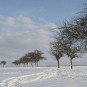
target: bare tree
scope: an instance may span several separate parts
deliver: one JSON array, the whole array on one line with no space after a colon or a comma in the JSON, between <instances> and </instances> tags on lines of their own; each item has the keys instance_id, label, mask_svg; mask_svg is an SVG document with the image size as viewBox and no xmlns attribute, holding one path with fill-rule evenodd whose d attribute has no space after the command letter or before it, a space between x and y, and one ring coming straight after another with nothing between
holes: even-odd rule
<instances>
[{"instance_id":1,"label":"bare tree","mask_svg":"<svg viewBox=\"0 0 87 87\"><path fill-rule=\"evenodd\" d=\"M27 53L26 55L22 57L19 59L21 64L23 64L24 67L27 63L27 68L30 61L30 58L29 58Z\"/></svg>"},{"instance_id":2,"label":"bare tree","mask_svg":"<svg viewBox=\"0 0 87 87\"><path fill-rule=\"evenodd\" d=\"M79 37L80 36L75 34L77 34L74 29L77 29L75 25L74 27L74 24L68 24L64 23L64 25L59 29L63 29L59 32L57 32L57 35L55 37L55 42L53 42L52 46L53 44L53 48L51 48L52 51L55 56L55 58L58 54L58 52L61 53L60 57L59 57L60 59L63 55L67 55L70 59L70 63L71 67L70 65L71 69L72 69L72 60L77 57L78 57L78 55L81 51L81 49L79 47L81 43L79 42L81 42L79 38L79 40L77 40ZM58 50L60 51L57 51Z\"/></svg>"},{"instance_id":3,"label":"bare tree","mask_svg":"<svg viewBox=\"0 0 87 87\"><path fill-rule=\"evenodd\" d=\"M47 59L41 55L44 53L40 52L42 51L36 50L35 49L34 54L35 66L39 67L38 66L38 63L40 60Z\"/></svg>"},{"instance_id":4,"label":"bare tree","mask_svg":"<svg viewBox=\"0 0 87 87\"><path fill-rule=\"evenodd\" d=\"M41 51L37 50L33 51L35 52L30 52L27 54L26 55L27 59L28 57L30 62L31 62L31 66L33 67L33 63L35 63L35 66L39 67L38 66L38 62L43 59L47 59L42 56L43 53Z\"/></svg>"},{"instance_id":5,"label":"bare tree","mask_svg":"<svg viewBox=\"0 0 87 87\"><path fill-rule=\"evenodd\" d=\"M33 56L33 52L30 52L25 55L25 60L28 67L28 63L31 63L32 68L33 67L32 62L32 60L31 60Z\"/></svg>"},{"instance_id":6,"label":"bare tree","mask_svg":"<svg viewBox=\"0 0 87 87\"><path fill-rule=\"evenodd\" d=\"M4 61L1 61L1 63L3 66L3 68L6 64L6 61L2 60Z\"/></svg>"},{"instance_id":7,"label":"bare tree","mask_svg":"<svg viewBox=\"0 0 87 87\"><path fill-rule=\"evenodd\" d=\"M56 59L58 64L58 68L60 68L59 59L60 61L60 59L63 55L62 50L60 46L57 42L53 42L50 44L51 52Z\"/></svg>"},{"instance_id":8,"label":"bare tree","mask_svg":"<svg viewBox=\"0 0 87 87\"><path fill-rule=\"evenodd\" d=\"M20 60L16 60L12 62L13 64L17 66L21 64Z\"/></svg>"}]
</instances>

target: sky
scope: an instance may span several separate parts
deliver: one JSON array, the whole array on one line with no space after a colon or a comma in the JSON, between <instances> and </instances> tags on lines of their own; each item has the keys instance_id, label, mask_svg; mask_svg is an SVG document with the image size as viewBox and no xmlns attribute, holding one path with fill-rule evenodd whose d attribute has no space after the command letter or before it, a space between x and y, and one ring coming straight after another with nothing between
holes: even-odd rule
<instances>
[{"instance_id":1,"label":"sky","mask_svg":"<svg viewBox=\"0 0 87 87\"><path fill-rule=\"evenodd\" d=\"M62 25L64 21L68 20L69 21L79 13L84 7L83 3L86 3L87 1L87 0L0 0L0 60L3 60L12 61L19 58L27 53L36 49L38 49L44 52L44 56L46 57L49 62L49 64L51 64L53 60L51 55L49 52L49 44L51 40L51 37L53 33L49 32L52 31L50 30L58 26L60 26Z\"/></svg>"}]
</instances>

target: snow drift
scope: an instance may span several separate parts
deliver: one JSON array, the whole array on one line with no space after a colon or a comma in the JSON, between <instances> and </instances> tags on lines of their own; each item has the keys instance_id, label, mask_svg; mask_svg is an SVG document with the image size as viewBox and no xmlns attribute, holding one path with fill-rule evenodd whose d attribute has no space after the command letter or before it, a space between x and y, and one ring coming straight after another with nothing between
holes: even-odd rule
<instances>
[{"instance_id":1,"label":"snow drift","mask_svg":"<svg viewBox=\"0 0 87 87\"><path fill-rule=\"evenodd\" d=\"M0 70L4 72L5 73L1 73L3 74L8 76L8 77L4 79L0 79L0 87L34 87L33 85L35 83L43 82L45 85L45 81L50 82L46 84L48 85L47 86L42 85L40 85L34 86L37 87L48 87L48 86L50 87L49 85L51 85L51 87L56 87L57 87L58 84L60 86L58 87L63 87L56 82L59 82L61 80L62 83L64 84L66 83L63 83L67 78L67 82L69 80L73 80L71 79L75 80L73 81L78 80L77 82L79 84L78 82L82 80L83 84L82 82L83 85L84 81L87 81L87 67L83 68L84 67L76 67L75 69L71 70L71 69L67 67L63 67L59 69L58 69L54 67L46 67L48 68L44 67L40 67L38 68L25 68L25 69L23 68L19 69L21 68L17 68L11 69L12 68L8 69L10 68L0 69ZM17 76L17 74L21 74L22 75ZM75 87L76 86L69 86L70 87ZM26 71L27 73L27 74L25 73ZM65 86L65 87L69 87L67 86ZM79 87L77 85L76 87ZM33 73L31 72L34 71ZM10 76L11 74L11 78ZM7 71L9 72L6 72ZM21 73L22 71L22 74ZM80 86L81 87L81 84ZM87 85L85 86L86 87Z\"/></svg>"}]
</instances>

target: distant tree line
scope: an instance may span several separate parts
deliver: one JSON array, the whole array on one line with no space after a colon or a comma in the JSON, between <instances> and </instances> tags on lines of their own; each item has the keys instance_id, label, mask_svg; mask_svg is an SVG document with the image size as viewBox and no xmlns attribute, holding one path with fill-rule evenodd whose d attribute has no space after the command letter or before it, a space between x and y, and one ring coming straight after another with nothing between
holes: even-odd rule
<instances>
[{"instance_id":1,"label":"distant tree line","mask_svg":"<svg viewBox=\"0 0 87 87\"><path fill-rule=\"evenodd\" d=\"M45 60L46 58L42 56L43 53L41 51L37 50L33 51L35 52L30 52L26 54L17 60L13 61L12 63L17 66L22 64L23 66L27 65L28 66L29 62L33 68L33 62L35 65L35 67L38 67L38 62L41 60Z\"/></svg>"},{"instance_id":2,"label":"distant tree line","mask_svg":"<svg viewBox=\"0 0 87 87\"><path fill-rule=\"evenodd\" d=\"M70 66L72 70L73 66L72 60L75 58L79 57L80 54L87 52L87 8L85 8L86 9L77 16L79 17L74 18L72 21L68 22L64 22L64 23L61 27L57 28L55 32L56 32L56 34L53 42L50 43L51 52L55 57L58 63L58 68L60 67L59 64L60 66L59 62L60 58L64 57L62 56L67 56L70 60ZM86 6L87 7L87 3Z\"/></svg>"}]
</instances>

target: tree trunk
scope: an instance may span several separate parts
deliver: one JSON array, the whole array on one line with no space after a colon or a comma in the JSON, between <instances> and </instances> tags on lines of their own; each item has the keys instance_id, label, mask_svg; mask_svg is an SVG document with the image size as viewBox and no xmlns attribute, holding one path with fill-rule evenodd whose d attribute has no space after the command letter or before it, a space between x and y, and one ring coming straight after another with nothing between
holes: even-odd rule
<instances>
[{"instance_id":1,"label":"tree trunk","mask_svg":"<svg viewBox=\"0 0 87 87\"><path fill-rule=\"evenodd\" d=\"M36 61L35 63L35 68L36 66Z\"/></svg>"},{"instance_id":2,"label":"tree trunk","mask_svg":"<svg viewBox=\"0 0 87 87\"><path fill-rule=\"evenodd\" d=\"M70 68L73 69L72 62L72 58L70 58Z\"/></svg>"},{"instance_id":3,"label":"tree trunk","mask_svg":"<svg viewBox=\"0 0 87 87\"><path fill-rule=\"evenodd\" d=\"M33 66L32 61L31 63L32 68Z\"/></svg>"},{"instance_id":4,"label":"tree trunk","mask_svg":"<svg viewBox=\"0 0 87 87\"><path fill-rule=\"evenodd\" d=\"M57 60L58 64L58 68L60 68L59 59Z\"/></svg>"},{"instance_id":5,"label":"tree trunk","mask_svg":"<svg viewBox=\"0 0 87 87\"><path fill-rule=\"evenodd\" d=\"M25 63L24 62L23 67L25 67Z\"/></svg>"},{"instance_id":6,"label":"tree trunk","mask_svg":"<svg viewBox=\"0 0 87 87\"><path fill-rule=\"evenodd\" d=\"M4 68L4 63L3 66Z\"/></svg>"},{"instance_id":7,"label":"tree trunk","mask_svg":"<svg viewBox=\"0 0 87 87\"><path fill-rule=\"evenodd\" d=\"M38 61L37 63L37 68L38 66Z\"/></svg>"},{"instance_id":8,"label":"tree trunk","mask_svg":"<svg viewBox=\"0 0 87 87\"><path fill-rule=\"evenodd\" d=\"M27 66L28 68L28 64L27 62Z\"/></svg>"}]
</instances>

